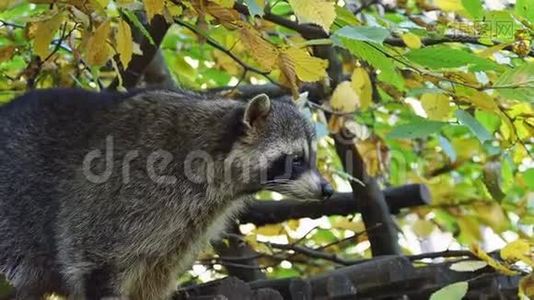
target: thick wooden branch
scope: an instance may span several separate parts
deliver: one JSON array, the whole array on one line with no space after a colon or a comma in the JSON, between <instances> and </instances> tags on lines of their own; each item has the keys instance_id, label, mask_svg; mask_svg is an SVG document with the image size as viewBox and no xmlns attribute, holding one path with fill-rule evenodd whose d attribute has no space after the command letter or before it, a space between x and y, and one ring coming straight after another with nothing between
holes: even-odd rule
<instances>
[{"instance_id":1,"label":"thick wooden branch","mask_svg":"<svg viewBox=\"0 0 534 300\"><path fill-rule=\"evenodd\" d=\"M361 206L361 196L356 193L356 201L353 197L352 193L335 193L329 200L323 201L315 201L311 200L307 201L287 199L282 201L262 201L258 200L251 203L248 208L239 218L240 223L252 223L259 226L267 224L279 223L287 220L307 217L310 218L318 218L322 216L339 215L347 215L360 212ZM383 191L384 196L388 205L388 212L395 214L403 208L429 204L431 203L431 198L428 189L425 185L415 184L411 184L395 188L390 188Z\"/></svg>"},{"instance_id":2,"label":"thick wooden branch","mask_svg":"<svg viewBox=\"0 0 534 300\"><path fill-rule=\"evenodd\" d=\"M152 44L146 37L142 36L140 47L142 51L143 55L134 55L127 68L121 72L122 82L123 80L123 86L127 89L135 87L145 71L150 64L157 53L160 45L167 31L170 26L161 15L155 15L152 19L147 29L155 44ZM119 84L119 80L117 78L109 85L108 89L116 89ZM135 28L135 25L130 27Z\"/></svg>"},{"instance_id":3,"label":"thick wooden branch","mask_svg":"<svg viewBox=\"0 0 534 300\"><path fill-rule=\"evenodd\" d=\"M212 241L212 245L218 256L222 258L221 263L227 270L228 274L246 282L258 280L266 278L266 275L262 272L257 261L257 254L246 242L245 243L239 234L240 233L236 225L230 230L234 233L227 236L227 242L220 240ZM234 264L236 258L239 258L238 264ZM232 256L234 259L226 259L226 257Z\"/></svg>"},{"instance_id":4,"label":"thick wooden branch","mask_svg":"<svg viewBox=\"0 0 534 300\"><path fill-rule=\"evenodd\" d=\"M368 235L373 256L383 255L400 254L400 248L398 244L397 230L389 211L384 195L380 190L377 181L372 177L368 175L365 169L365 165L362 157L355 147L352 142L352 138L344 137L342 132L336 138L336 150L347 173L363 182L363 187L359 182L350 181L353 192L353 201L359 203L360 212L366 228L375 228Z\"/></svg>"},{"instance_id":5,"label":"thick wooden branch","mask_svg":"<svg viewBox=\"0 0 534 300\"><path fill-rule=\"evenodd\" d=\"M262 18L275 24L297 32L307 39L317 39L328 38L329 34L324 31L318 26L310 24L302 24L266 11ZM499 44L496 42L490 45L484 44L480 41L480 37L460 34L450 34L443 37L429 38L423 38L421 41L424 46L428 46L446 43L465 43L482 45L490 47ZM391 37L384 40L384 44L397 47L408 47L401 38ZM241 13L248 16L249 14L248 8L242 4L236 3L233 8ZM504 50L512 50L512 46L506 46ZM530 50L529 56L534 56L534 50ZM375 2L370 0L369 4L373 4ZM362 9L367 6L362 5ZM356 11L358 14L360 11Z\"/></svg>"},{"instance_id":6,"label":"thick wooden branch","mask_svg":"<svg viewBox=\"0 0 534 300\"><path fill-rule=\"evenodd\" d=\"M410 299L428 299L433 292L449 284L460 281L469 281L469 292L464 299L515 299L520 276L508 277L502 276L489 267L475 272L457 272L450 270L450 263L431 264L424 267L414 267L406 257L398 256L384 256L327 272L306 279L300 278L290 278L270 280L261 280L249 283L236 284L235 279L229 278L195 286L182 288L174 295L174 299L188 299L192 300L211 299L222 294L231 300L244 293L251 294L258 290L269 290L275 296L274 290L285 299L378 299L401 298L405 296ZM233 286L232 291L221 288L227 285ZM219 291L225 291L224 295Z\"/></svg>"},{"instance_id":7,"label":"thick wooden branch","mask_svg":"<svg viewBox=\"0 0 534 300\"><path fill-rule=\"evenodd\" d=\"M284 17L269 13L270 12L265 12L262 18L269 21L273 23L287 28L293 30L310 39L314 39L327 38L328 34L319 27L314 25L304 24L300 24ZM234 5L234 9L244 15L249 15L249 9L244 5L236 2Z\"/></svg>"}]
</instances>

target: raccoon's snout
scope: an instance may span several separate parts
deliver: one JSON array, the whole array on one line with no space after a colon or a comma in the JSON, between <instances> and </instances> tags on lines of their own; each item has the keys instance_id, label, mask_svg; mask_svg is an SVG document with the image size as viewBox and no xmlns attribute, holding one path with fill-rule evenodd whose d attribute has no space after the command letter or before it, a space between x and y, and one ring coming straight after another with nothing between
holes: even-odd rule
<instances>
[{"instance_id":1,"label":"raccoon's snout","mask_svg":"<svg viewBox=\"0 0 534 300\"><path fill-rule=\"evenodd\" d=\"M269 186L268 190L276 191L286 196L298 199L307 200L313 199L320 200L327 200L334 192L332 187L316 170L310 170L301 174L297 177L279 184Z\"/></svg>"}]
</instances>

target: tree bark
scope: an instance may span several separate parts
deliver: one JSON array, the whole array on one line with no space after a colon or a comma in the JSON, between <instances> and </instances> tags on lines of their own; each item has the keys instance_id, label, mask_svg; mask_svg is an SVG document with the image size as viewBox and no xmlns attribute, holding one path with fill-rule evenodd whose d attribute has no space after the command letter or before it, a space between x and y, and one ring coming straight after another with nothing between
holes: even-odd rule
<instances>
[{"instance_id":1,"label":"tree bark","mask_svg":"<svg viewBox=\"0 0 534 300\"><path fill-rule=\"evenodd\" d=\"M122 84L124 88L128 89L136 87L139 81L146 69L152 62L167 31L170 26L161 15L155 15L152 19L147 29L155 44L153 44L144 36L141 37L140 45L143 55L134 55L127 68L121 72ZM119 82L118 78L116 78L108 87L108 89L117 89ZM135 25L130 27L135 28Z\"/></svg>"},{"instance_id":2,"label":"tree bark","mask_svg":"<svg viewBox=\"0 0 534 300\"><path fill-rule=\"evenodd\" d=\"M363 198L361 194L345 193L336 193L329 199L324 201L308 200L308 201L289 199L284 199L283 201L263 200L256 200L249 204L248 209L237 218L242 223L252 223L258 226L278 223L292 219L305 218L318 218L322 216L339 215L347 215L361 212L361 203ZM396 214L403 208L430 204L431 198L428 189L425 185L415 184L411 184L395 188L389 188L379 192L383 194L388 207L388 213Z\"/></svg>"}]
</instances>

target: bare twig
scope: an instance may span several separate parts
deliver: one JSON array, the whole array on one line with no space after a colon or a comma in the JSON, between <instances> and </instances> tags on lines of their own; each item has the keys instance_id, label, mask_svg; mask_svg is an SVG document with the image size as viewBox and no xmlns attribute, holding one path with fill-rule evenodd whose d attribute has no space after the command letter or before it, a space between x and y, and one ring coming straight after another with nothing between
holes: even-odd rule
<instances>
[{"instance_id":1,"label":"bare twig","mask_svg":"<svg viewBox=\"0 0 534 300\"><path fill-rule=\"evenodd\" d=\"M351 265L359 262L359 260L348 260L340 257L334 253L329 253L319 250L317 250L304 246L292 244L282 244L266 242L265 243L267 246L275 249L286 250L290 250L296 253L305 255L311 257L315 258L328 260L342 265Z\"/></svg>"},{"instance_id":2,"label":"bare twig","mask_svg":"<svg viewBox=\"0 0 534 300\"><path fill-rule=\"evenodd\" d=\"M260 70L254 67L249 65L243 61L238 57L227 49L222 46L212 39L211 37L204 35L199 31L192 25L177 18L174 21L178 24L186 28L206 40L207 43L218 50L224 53L234 60L237 63L244 68L245 71L249 71L261 75L267 79L274 84L278 84L267 75L271 72Z\"/></svg>"},{"instance_id":3,"label":"bare twig","mask_svg":"<svg viewBox=\"0 0 534 300\"><path fill-rule=\"evenodd\" d=\"M10 27L22 29L25 28L23 25L19 25L14 23L7 22L3 20L0 20L0 27Z\"/></svg>"}]
</instances>

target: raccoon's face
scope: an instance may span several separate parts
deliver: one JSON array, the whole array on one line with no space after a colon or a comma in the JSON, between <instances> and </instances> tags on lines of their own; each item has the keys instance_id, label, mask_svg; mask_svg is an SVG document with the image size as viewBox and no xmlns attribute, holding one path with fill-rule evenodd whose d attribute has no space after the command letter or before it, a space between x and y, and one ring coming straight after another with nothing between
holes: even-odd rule
<instances>
[{"instance_id":1,"label":"raccoon's face","mask_svg":"<svg viewBox=\"0 0 534 300\"><path fill-rule=\"evenodd\" d=\"M257 188L274 191L293 198L302 199L327 199L334 193L332 187L318 172L316 168L315 145L315 134L312 126L292 103L279 101L270 101L266 94L258 95L248 103L244 113L243 122L246 128L240 143L240 152L254 156L249 160L253 163L249 164L250 175L246 173Z\"/></svg>"}]
</instances>

